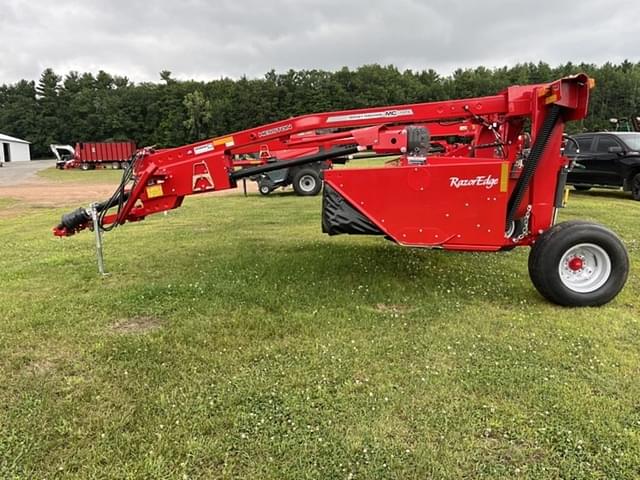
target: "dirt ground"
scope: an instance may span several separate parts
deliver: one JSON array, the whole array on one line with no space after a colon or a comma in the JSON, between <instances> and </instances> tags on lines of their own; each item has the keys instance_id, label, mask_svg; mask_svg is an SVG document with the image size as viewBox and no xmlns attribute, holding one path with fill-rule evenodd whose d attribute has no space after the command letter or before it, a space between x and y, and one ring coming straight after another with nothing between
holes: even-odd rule
<instances>
[{"instance_id":1,"label":"dirt ground","mask_svg":"<svg viewBox=\"0 0 640 480\"><path fill-rule=\"evenodd\" d=\"M8 186L0 186L0 197L11 198L24 201L32 205L48 207L58 207L67 205L80 206L84 203L105 200L114 192L116 185L106 184L97 184L74 182L58 182L36 177L31 177L20 183ZM237 189L214 192L207 195L226 195L243 192L241 184ZM257 192L257 186L255 182L247 182L247 191L251 193Z\"/></svg>"},{"instance_id":2,"label":"dirt ground","mask_svg":"<svg viewBox=\"0 0 640 480\"><path fill-rule=\"evenodd\" d=\"M56 207L69 204L94 200L97 201L108 198L113 192L116 186L107 184L64 183L51 181L44 179L31 179L26 182L20 184L4 187L0 187L0 197L7 197L25 201L30 204L42 206L47 206Z\"/></svg>"}]
</instances>

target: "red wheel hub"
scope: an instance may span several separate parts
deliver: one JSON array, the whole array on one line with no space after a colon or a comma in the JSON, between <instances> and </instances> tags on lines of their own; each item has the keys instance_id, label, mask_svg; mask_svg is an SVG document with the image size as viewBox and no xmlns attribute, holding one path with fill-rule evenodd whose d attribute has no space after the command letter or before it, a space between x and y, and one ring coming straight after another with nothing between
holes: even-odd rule
<instances>
[{"instance_id":1,"label":"red wheel hub","mask_svg":"<svg viewBox=\"0 0 640 480\"><path fill-rule=\"evenodd\" d=\"M568 263L568 267L573 271L578 271L582 269L584 265L584 262L582 258L578 257L573 257Z\"/></svg>"}]
</instances>

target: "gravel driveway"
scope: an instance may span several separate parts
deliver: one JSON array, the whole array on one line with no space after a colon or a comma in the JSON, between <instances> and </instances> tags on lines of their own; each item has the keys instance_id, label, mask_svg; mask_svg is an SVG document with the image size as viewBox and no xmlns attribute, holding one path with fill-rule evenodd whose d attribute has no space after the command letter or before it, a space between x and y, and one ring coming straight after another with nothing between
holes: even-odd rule
<instances>
[{"instance_id":1,"label":"gravel driveway","mask_svg":"<svg viewBox=\"0 0 640 480\"><path fill-rule=\"evenodd\" d=\"M0 186L10 186L24 183L29 180L33 179L38 171L54 166L56 161L54 160L38 160L36 161L22 162L4 163L0 169Z\"/></svg>"}]
</instances>

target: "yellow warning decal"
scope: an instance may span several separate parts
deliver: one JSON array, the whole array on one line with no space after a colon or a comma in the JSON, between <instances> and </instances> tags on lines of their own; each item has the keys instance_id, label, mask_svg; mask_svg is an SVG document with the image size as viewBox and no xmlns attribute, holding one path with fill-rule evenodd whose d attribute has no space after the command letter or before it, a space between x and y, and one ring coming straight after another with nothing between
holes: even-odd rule
<instances>
[{"instance_id":1,"label":"yellow warning decal","mask_svg":"<svg viewBox=\"0 0 640 480\"><path fill-rule=\"evenodd\" d=\"M150 199L163 196L163 190L162 185L159 184L155 185L146 187L146 193L148 198Z\"/></svg>"},{"instance_id":2,"label":"yellow warning decal","mask_svg":"<svg viewBox=\"0 0 640 480\"><path fill-rule=\"evenodd\" d=\"M553 94L544 99L546 104L550 104L555 102L559 99L558 98L556 94Z\"/></svg>"},{"instance_id":3,"label":"yellow warning decal","mask_svg":"<svg viewBox=\"0 0 640 480\"><path fill-rule=\"evenodd\" d=\"M507 162L503 162L501 165L500 189L501 194L502 193L507 192L508 187L509 173L509 165Z\"/></svg>"},{"instance_id":4,"label":"yellow warning decal","mask_svg":"<svg viewBox=\"0 0 640 480\"><path fill-rule=\"evenodd\" d=\"M542 87L544 88L539 88L537 93L539 98L540 97L547 96L551 94L551 90L550 87Z\"/></svg>"},{"instance_id":5,"label":"yellow warning decal","mask_svg":"<svg viewBox=\"0 0 640 480\"><path fill-rule=\"evenodd\" d=\"M231 147L235 145L233 136L226 136L228 137L223 137L216 139L213 140L213 146L215 147L223 145L227 147Z\"/></svg>"}]
</instances>

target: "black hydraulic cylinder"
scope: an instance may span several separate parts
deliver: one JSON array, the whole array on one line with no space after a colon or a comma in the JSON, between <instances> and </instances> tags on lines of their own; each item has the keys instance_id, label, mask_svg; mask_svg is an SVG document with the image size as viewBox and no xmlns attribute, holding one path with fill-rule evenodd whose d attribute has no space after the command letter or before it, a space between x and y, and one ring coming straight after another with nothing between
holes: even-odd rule
<instances>
[{"instance_id":1,"label":"black hydraulic cylinder","mask_svg":"<svg viewBox=\"0 0 640 480\"><path fill-rule=\"evenodd\" d=\"M231 173L230 177L233 181L276 170L298 166L352 154L360 151L357 146L338 148L303 157L297 159L276 161L260 166L245 168Z\"/></svg>"}]
</instances>

